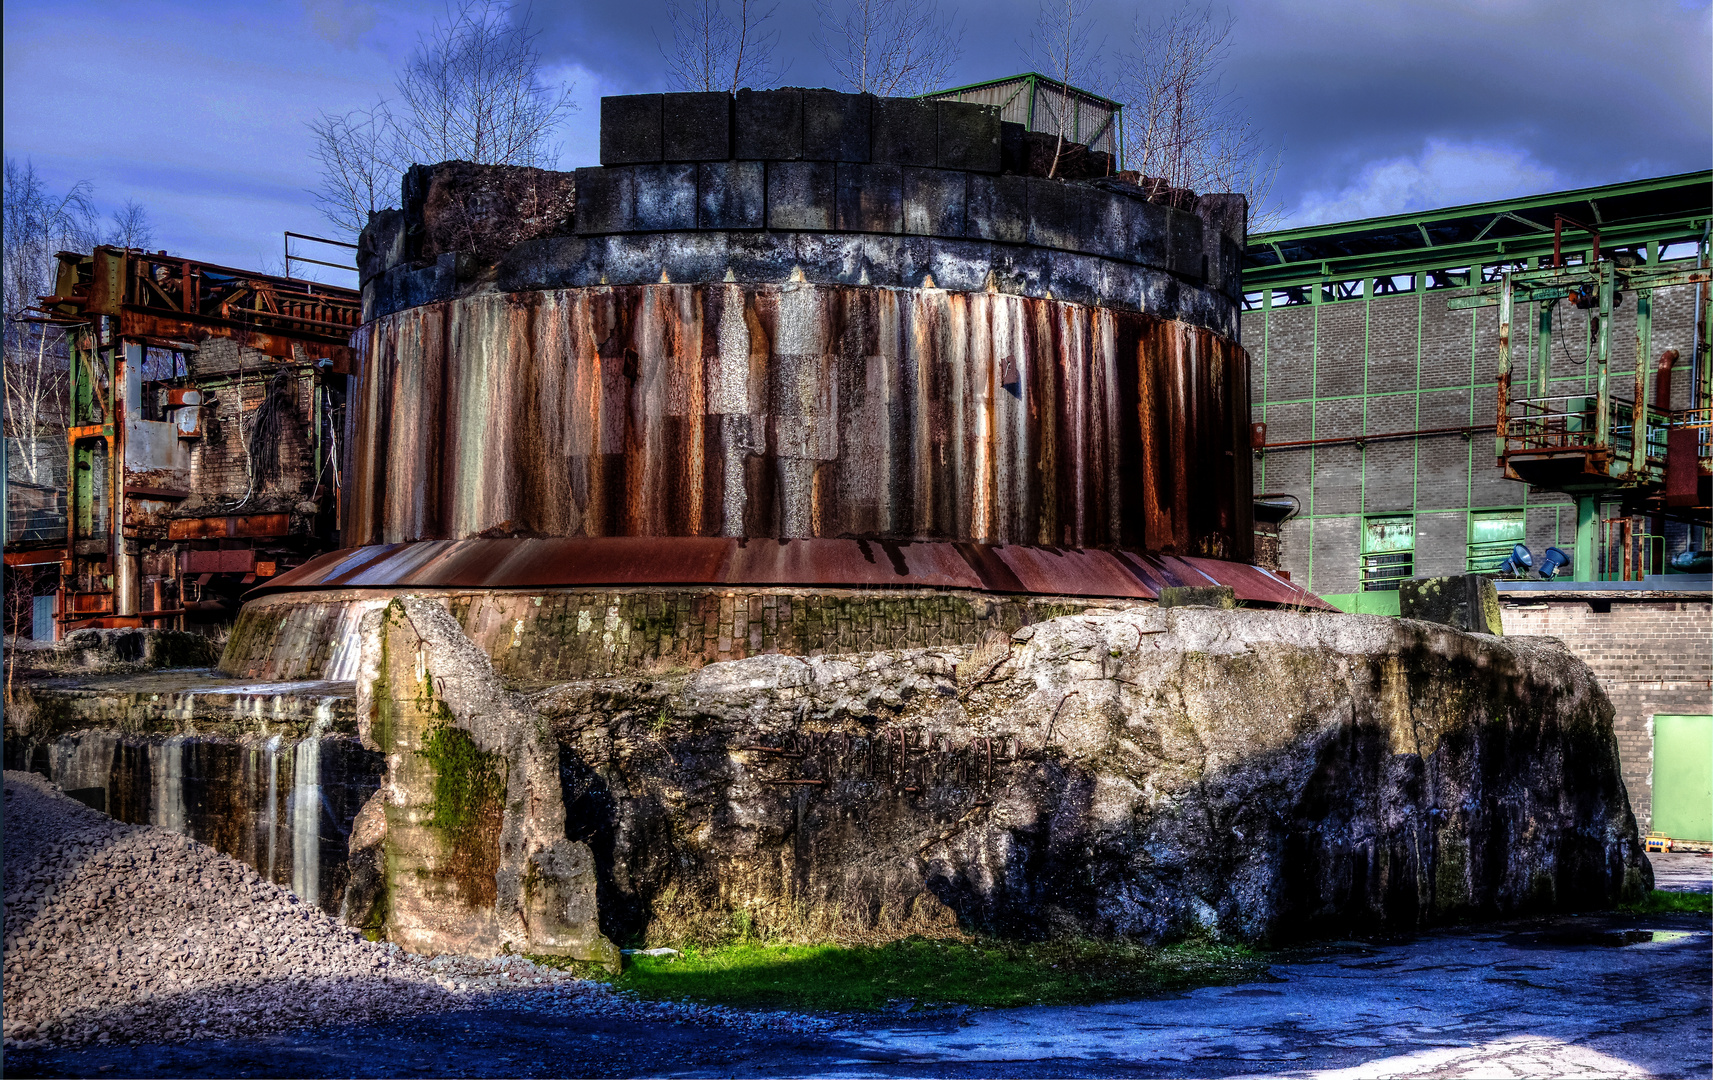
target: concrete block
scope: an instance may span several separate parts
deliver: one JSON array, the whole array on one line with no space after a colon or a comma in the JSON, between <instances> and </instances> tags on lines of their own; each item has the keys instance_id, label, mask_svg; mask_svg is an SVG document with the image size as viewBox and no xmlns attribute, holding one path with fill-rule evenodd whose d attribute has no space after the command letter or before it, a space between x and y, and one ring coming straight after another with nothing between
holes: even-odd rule
<instances>
[{"instance_id":1,"label":"concrete block","mask_svg":"<svg viewBox=\"0 0 1713 1080\"><path fill-rule=\"evenodd\" d=\"M989 244L975 243L931 245L929 270L936 285L943 289L966 292L985 291L992 268L992 249Z\"/></svg>"},{"instance_id":2,"label":"concrete block","mask_svg":"<svg viewBox=\"0 0 1713 1080\"><path fill-rule=\"evenodd\" d=\"M575 213L576 232L580 235L598 235L629 231L633 226L635 177L630 167L584 167L576 170L577 203Z\"/></svg>"},{"instance_id":3,"label":"concrete block","mask_svg":"<svg viewBox=\"0 0 1713 1080\"><path fill-rule=\"evenodd\" d=\"M868 235L863 238L863 252L869 284L882 287L896 287L911 284L906 268L909 259L906 238L896 235Z\"/></svg>"},{"instance_id":4,"label":"concrete block","mask_svg":"<svg viewBox=\"0 0 1713 1080\"><path fill-rule=\"evenodd\" d=\"M497 267L496 282L502 292L586 286L595 284L599 280L600 261L594 252L601 241L578 237L550 237L526 241L515 246L503 255Z\"/></svg>"},{"instance_id":5,"label":"concrete block","mask_svg":"<svg viewBox=\"0 0 1713 1080\"><path fill-rule=\"evenodd\" d=\"M867 270L865 244L866 237L838 233L806 233L795 237L793 245L797 254L797 265L803 267L812 281L855 285L860 284Z\"/></svg>"},{"instance_id":6,"label":"concrete block","mask_svg":"<svg viewBox=\"0 0 1713 1080\"><path fill-rule=\"evenodd\" d=\"M908 234L927 236L962 237L965 233L966 195L967 173L945 169L903 168L903 231Z\"/></svg>"},{"instance_id":7,"label":"concrete block","mask_svg":"<svg viewBox=\"0 0 1713 1080\"><path fill-rule=\"evenodd\" d=\"M404 213L397 209L388 208L371 213L367 224L360 235L357 262L361 286L392 267L403 262L406 230Z\"/></svg>"},{"instance_id":8,"label":"concrete block","mask_svg":"<svg viewBox=\"0 0 1713 1080\"><path fill-rule=\"evenodd\" d=\"M1083 249L1082 193L1071 184L1053 179L1030 177L1025 180L1028 194L1028 242L1037 246L1066 251L1079 251Z\"/></svg>"},{"instance_id":9,"label":"concrete block","mask_svg":"<svg viewBox=\"0 0 1713 1080\"><path fill-rule=\"evenodd\" d=\"M732 156L731 122L732 97L725 93L668 93L663 95L662 156L665 161L688 162L726 160Z\"/></svg>"},{"instance_id":10,"label":"concrete block","mask_svg":"<svg viewBox=\"0 0 1713 1080\"><path fill-rule=\"evenodd\" d=\"M1168 270L1169 208L1159 203L1143 202L1135 203L1131 224L1135 229L1128 258L1141 265L1160 270Z\"/></svg>"},{"instance_id":11,"label":"concrete block","mask_svg":"<svg viewBox=\"0 0 1713 1080\"><path fill-rule=\"evenodd\" d=\"M1483 575L1464 574L1442 577L1419 578L1400 583L1399 600L1401 617L1439 623L1474 632L1502 636L1501 613L1496 587L1492 578Z\"/></svg>"},{"instance_id":12,"label":"concrete block","mask_svg":"<svg viewBox=\"0 0 1713 1080\"><path fill-rule=\"evenodd\" d=\"M807 90L802 92L802 157L809 160L852 162L870 161L872 106L874 99L871 95L850 95L831 91Z\"/></svg>"},{"instance_id":13,"label":"concrete block","mask_svg":"<svg viewBox=\"0 0 1713 1080\"><path fill-rule=\"evenodd\" d=\"M1053 252L1039 248L1027 246L996 245L993 249L993 271L994 287L999 291L1016 295L1041 296L1052 288L1053 276Z\"/></svg>"},{"instance_id":14,"label":"concrete block","mask_svg":"<svg viewBox=\"0 0 1713 1080\"><path fill-rule=\"evenodd\" d=\"M1049 259L1051 274L1048 288L1055 300L1092 305L1098 304L1105 287L1103 270L1104 260L1079 253L1054 250L1042 253Z\"/></svg>"},{"instance_id":15,"label":"concrete block","mask_svg":"<svg viewBox=\"0 0 1713 1080\"><path fill-rule=\"evenodd\" d=\"M704 162L697 167L698 227L705 229L757 229L764 227L765 191L765 164L759 161Z\"/></svg>"},{"instance_id":16,"label":"concrete block","mask_svg":"<svg viewBox=\"0 0 1713 1080\"><path fill-rule=\"evenodd\" d=\"M1194 281L1205 280L1205 253L1202 221L1194 215L1184 211L1168 208L1167 221L1167 268L1170 272Z\"/></svg>"},{"instance_id":17,"label":"concrete block","mask_svg":"<svg viewBox=\"0 0 1713 1080\"><path fill-rule=\"evenodd\" d=\"M937 163L940 168L989 173L999 172L1002 166L1000 110L995 106L966 102L941 101L936 103L938 107Z\"/></svg>"},{"instance_id":18,"label":"concrete block","mask_svg":"<svg viewBox=\"0 0 1713 1080\"><path fill-rule=\"evenodd\" d=\"M760 91L743 89L736 92L734 108L734 153L737 158L747 160L797 160L803 157L804 92L800 90L772 90Z\"/></svg>"},{"instance_id":19,"label":"concrete block","mask_svg":"<svg viewBox=\"0 0 1713 1080\"><path fill-rule=\"evenodd\" d=\"M1028 180L1020 176L970 175L966 183L966 235L973 238L1008 243L1026 243L1028 239Z\"/></svg>"},{"instance_id":20,"label":"concrete block","mask_svg":"<svg viewBox=\"0 0 1713 1080\"><path fill-rule=\"evenodd\" d=\"M1027 173L1028 158L1027 154L1026 129L1023 124L1002 121L1000 125L1001 168L1006 174L1023 175Z\"/></svg>"},{"instance_id":21,"label":"concrete block","mask_svg":"<svg viewBox=\"0 0 1713 1080\"><path fill-rule=\"evenodd\" d=\"M600 160L603 165L612 165L657 162L662 160L662 137L663 95L659 94L602 97L601 105L600 130Z\"/></svg>"},{"instance_id":22,"label":"concrete block","mask_svg":"<svg viewBox=\"0 0 1713 1080\"><path fill-rule=\"evenodd\" d=\"M662 271L672 256L672 251L681 237L656 233L644 235L617 235L604 238L601 258L602 276L606 285L657 284Z\"/></svg>"},{"instance_id":23,"label":"concrete block","mask_svg":"<svg viewBox=\"0 0 1713 1080\"><path fill-rule=\"evenodd\" d=\"M1169 586L1161 589L1157 604L1161 609L1192 606L1225 609L1236 608L1234 589L1228 586Z\"/></svg>"},{"instance_id":24,"label":"concrete block","mask_svg":"<svg viewBox=\"0 0 1713 1080\"><path fill-rule=\"evenodd\" d=\"M1215 193L1198 196L1194 212L1208 230L1222 233L1229 237L1241 248L1246 246L1246 233L1248 206L1246 197L1239 193Z\"/></svg>"},{"instance_id":25,"label":"concrete block","mask_svg":"<svg viewBox=\"0 0 1713 1080\"><path fill-rule=\"evenodd\" d=\"M835 202L835 164L824 161L802 161L798 162L769 162L766 166L767 227L775 229L831 230L836 227Z\"/></svg>"},{"instance_id":26,"label":"concrete block","mask_svg":"<svg viewBox=\"0 0 1713 1080\"><path fill-rule=\"evenodd\" d=\"M937 103L911 98L874 98L871 143L871 160L880 163L914 166L933 167L937 161L938 117Z\"/></svg>"},{"instance_id":27,"label":"concrete block","mask_svg":"<svg viewBox=\"0 0 1713 1080\"><path fill-rule=\"evenodd\" d=\"M635 184L635 208L631 227L640 231L690 230L696 228L697 212L697 167L694 163L634 166Z\"/></svg>"},{"instance_id":28,"label":"concrete block","mask_svg":"<svg viewBox=\"0 0 1713 1080\"><path fill-rule=\"evenodd\" d=\"M1141 210L1143 203L1120 194L1097 191L1085 206L1087 217L1085 224L1086 230L1101 256L1133 261L1142 224Z\"/></svg>"},{"instance_id":29,"label":"concrete block","mask_svg":"<svg viewBox=\"0 0 1713 1080\"><path fill-rule=\"evenodd\" d=\"M837 177L837 208L836 227L842 231L896 234L903 231L902 201L903 193L902 170L898 166L850 163L841 163L835 166Z\"/></svg>"}]
</instances>

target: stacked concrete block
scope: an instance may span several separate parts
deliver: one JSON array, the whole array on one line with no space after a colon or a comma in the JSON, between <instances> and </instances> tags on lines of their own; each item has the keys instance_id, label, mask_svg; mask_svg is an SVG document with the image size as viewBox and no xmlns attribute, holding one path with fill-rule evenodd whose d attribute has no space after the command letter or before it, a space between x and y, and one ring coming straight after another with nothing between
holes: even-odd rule
<instances>
[{"instance_id":1,"label":"stacked concrete block","mask_svg":"<svg viewBox=\"0 0 1713 1080\"><path fill-rule=\"evenodd\" d=\"M1137 190L1115 181L1071 181L1013 173L1017 135L992 106L807 90L635 95L602 99L601 166L575 172L574 237L551 233L520 242L498 260L502 289L686 282L723 278L918 287L993 288L1182 318L1235 335L1236 315L1227 308L1238 296L1246 208L1240 196L1204 196L1192 213L1145 201ZM443 259L431 266L394 249L426 211L421 197L402 212L370 225L364 287L366 320L480 287L481 267Z\"/></svg>"}]
</instances>

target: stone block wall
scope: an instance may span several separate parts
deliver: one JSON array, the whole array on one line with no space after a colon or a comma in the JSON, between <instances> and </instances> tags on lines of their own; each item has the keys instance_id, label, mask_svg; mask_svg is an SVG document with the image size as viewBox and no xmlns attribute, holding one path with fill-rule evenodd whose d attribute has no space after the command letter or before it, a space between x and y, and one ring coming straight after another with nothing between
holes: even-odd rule
<instances>
[{"instance_id":1,"label":"stone block wall","mask_svg":"<svg viewBox=\"0 0 1713 1080\"><path fill-rule=\"evenodd\" d=\"M1614 721L1624 780L1638 824L1644 832L1651 826L1653 733L1652 718L1655 714L1702 714L1713 712L1713 681L1709 655L1713 650L1713 602L1702 600L1665 600L1632 602L1520 599L1505 596L1500 603L1505 634L1559 637L1594 673L1616 709Z\"/></svg>"},{"instance_id":2,"label":"stone block wall","mask_svg":"<svg viewBox=\"0 0 1713 1080\"><path fill-rule=\"evenodd\" d=\"M1129 604L1080 598L1020 597L918 590L853 590L648 588L644 589L553 590L544 592L446 591L429 594L442 603L507 681L539 683L642 671L683 670L770 652L803 656L977 644L993 632L1008 634L1035 622L1088 609ZM352 678L356 631L364 611L384 606L391 593L350 589L337 593L275 594L246 605L229 640L220 668L235 676L260 679Z\"/></svg>"}]
</instances>

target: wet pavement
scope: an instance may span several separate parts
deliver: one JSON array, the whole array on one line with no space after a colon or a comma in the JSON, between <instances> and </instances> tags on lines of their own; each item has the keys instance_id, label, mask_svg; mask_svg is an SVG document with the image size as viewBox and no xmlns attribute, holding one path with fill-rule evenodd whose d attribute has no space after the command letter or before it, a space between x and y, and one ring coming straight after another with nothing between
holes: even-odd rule
<instances>
[{"instance_id":1,"label":"wet pavement","mask_svg":"<svg viewBox=\"0 0 1713 1080\"><path fill-rule=\"evenodd\" d=\"M422 1016L396 1025L320 1029L288 1036L190 1044L9 1052L5 1064L8 1075L159 1076L790 1076L1241 1076L1394 1077L1491 1076L1709 1076L1709 978L1713 933L1705 916L1588 916L1439 933L1390 944L1336 943L1280 957L1267 982L1090 1006L967 1011L855 1021L825 1034L794 1034L556 1015L523 1005Z\"/></svg>"},{"instance_id":2,"label":"wet pavement","mask_svg":"<svg viewBox=\"0 0 1713 1080\"><path fill-rule=\"evenodd\" d=\"M389 1025L335 1027L255 1039L6 1053L5 1072L17 1076L789 1076L1312 1077L1342 1080L1373 1077L1705 1077L1712 1076L1710 966L1713 962L1713 922L1703 915L1594 915L1480 926L1383 943L1337 942L1279 954L1266 981L1099 1005L945 1012L850 1019L828 1033L806 1034L559 1014L542 999L515 998L510 1005L421 1016ZM1680 891L1706 891L1713 880L1713 855L1654 856L1659 884Z\"/></svg>"}]
</instances>

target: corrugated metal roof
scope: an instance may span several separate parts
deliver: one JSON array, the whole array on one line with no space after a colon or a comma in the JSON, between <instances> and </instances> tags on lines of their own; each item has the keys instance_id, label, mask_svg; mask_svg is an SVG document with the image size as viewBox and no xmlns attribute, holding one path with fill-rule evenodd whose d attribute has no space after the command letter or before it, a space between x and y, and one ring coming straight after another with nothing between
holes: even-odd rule
<instances>
[{"instance_id":1,"label":"corrugated metal roof","mask_svg":"<svg viewBox=\"0 0 1713 1080\"><path fill-rule=\"evenodd\" d=\"M1072 140L1118 157L1120 153L1119 124L1122 104L1098 94L1031 72L1013 76L929 93L921 97L936 100L953 100L1000 106L1002 121L1022 123L1028 131L1058 134L1063 116L1065 136Z\"/></svg>"}]
</instances>

